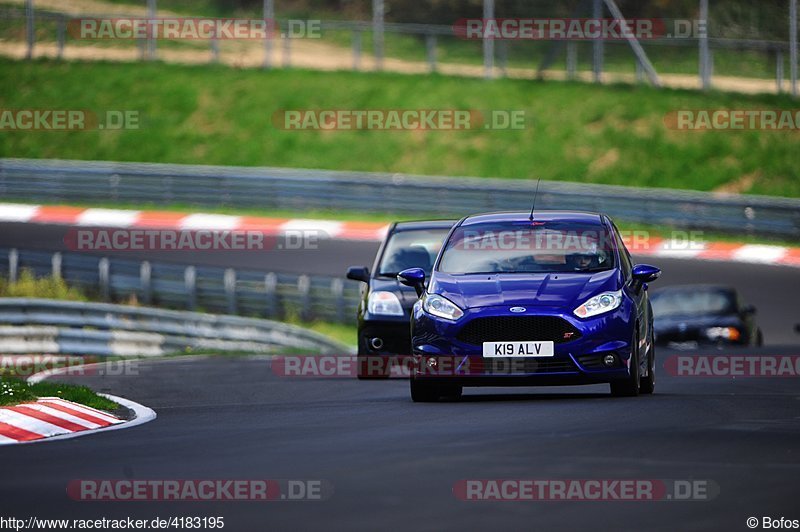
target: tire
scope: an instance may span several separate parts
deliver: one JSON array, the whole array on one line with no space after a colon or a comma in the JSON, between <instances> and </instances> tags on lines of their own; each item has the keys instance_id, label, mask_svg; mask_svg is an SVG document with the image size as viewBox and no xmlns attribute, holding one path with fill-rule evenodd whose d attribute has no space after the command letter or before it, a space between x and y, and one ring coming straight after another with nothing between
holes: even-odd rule
<instances>
[{"instance_id":1,"label":"tire","mask_svg":"<svg viewBox=\"0 0 800 532\"><path fill-rule=\"evenodd\" d=\"M639 388L641 394L650 395L654 393L656 381L655 366L655 355L656 357L655 344L653 343L652 332L650 336L651 341L650 346L650 350L648 353L648 376L641 379Z\"/></svg>"},{"instance_id":2,"label":"tire","mask_svg":"<svg viewBox=\"0 0 800 532\"><path fill-rule=\"evenodd\" d=\"M632 369L631 374L626 380L616 381L610 383L611 394L616 397L635 397L639 395L640 391L639 358L639 338L637 333L634 340L633 346L632 357L630 365Z\"/></svg>"},{"instance_id":3,"label":"tire","mask_svg":"<svg viewBox=\"0 0 800 532\"><path fill-rule=\"evenodd\" d=\"M410 382L410 387L411 397L413 402L437 402L441 395L441 393L439 386L435 384L418 380L411 377Z\"/></svg>"},{"instance_id":4,"label":"tire","mask_svg":"<svg viewBox=\"0 0 800 532\"><path fill-rule=\"evenodd\" d=\"M446 400L451 401L458 401L461 399L463 392L463 386L453 385L451 386L445 386L440 389L440 397Z\"/></svg>"}]
</instances>

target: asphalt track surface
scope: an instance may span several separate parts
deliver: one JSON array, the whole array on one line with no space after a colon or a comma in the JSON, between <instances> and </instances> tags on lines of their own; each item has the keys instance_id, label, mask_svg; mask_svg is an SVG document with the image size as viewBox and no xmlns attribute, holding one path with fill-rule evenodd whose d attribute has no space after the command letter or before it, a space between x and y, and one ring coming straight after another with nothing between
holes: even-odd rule
<instances>
[{"instance_id":1,"label":"asphalt track surface","mask_svg":"<svg viewBox=\"0 0 800 532\"><path fill-rule=\"evenodd\" d=\"M758 310L757 319L764 333L766 345L800 345L800 336L794 330L794 325L800 321L800 313L797 309L800 298L800 269L791 267L705 261L692 261L647 257L640 260L663 268L664 274L652 287L656 288L673 284L712 283L728 284L737 287L747 301L755 305ZM379 243L368 242L320 240L317 249L289 250L285 249L270 249L262 251L232 252L215 251L194 253L184 252L118 252L109 254L121 258L238 268L250 270L303 273L320 275L343 276L349 265L372 265ZM65 226L7 223L0 226L0 247L69 251L64 243Z\"/></svg>"},{"instance_id":2,"label":"asphalt track surface","mask_svg":"<svg viewBox=\"0 0 800 532\"><path fill-rule=\"evenodd\" d=\"M607 386L563 388L468 388L458 403L412 404L406 381L360 382L353 379L288 378L275 375L267 358L202 357L140 362L135 375L74 377L70 380L137 401L156 410L159 418L143 426L65 441L0 448L0 512L1 516L79 519L202 516L225 517L225 530L586 530L748 530L747 517L800 519L796 490L800 467L800 379L788 378L675 377L660 369L656 395L633 398L611 398ZM328 500L295 502L79 502L67 497L66 484L75 479L303 479L328 481L333 489ZM464 501L454 497L453 486L465 479L668 479L706 481L718 493L708 501ZM714 282L735 284L757 308L768 345L760 354L799 354L800 348L774 346L800 343L792 328L797 320L798 271L792 268L648 258L666 271L659 284ZM191 255L192 262L250 268L340 275L349 264L371 264L376 244L328 241L315 251ZM47 233L64 229L43 227L11 227L0 227L0 246L48 246ZM186 262L186 257L164 254L150 259ZM672 353L660 350L659 365Z\"/></svg>"},{"instance_id":3,"label":"asphalt track surface","mask_svg":"<svg viewBox=\"0 0 800 532\"><path fill-rule=\"evenodd\" d=\"M2 448L1 514L5 516L74 519L224 516L227 530L513 530L746 530L747 517L800 518L795 491L800 470L798 407L800 388L797 378L729 379L667 376L662 370L656 395L627 398L610 398L607 386L556 388L467 389L464 400L456 403L412 404L406 381L361 382L350 379L295 379L276 376L266 358L218 358L149 361L138 366L138 376L72 378L80 382L136 400L157 410L157 420L135 428L64 441ZM81 502L66 495L67 482L78 479L325 479L334 489L327 501L278 502ZM453 495L453 485L465 479L686 479L707 481L720 490L713 499L686 501L463 501Z\"/></svg>"}]
</instances>

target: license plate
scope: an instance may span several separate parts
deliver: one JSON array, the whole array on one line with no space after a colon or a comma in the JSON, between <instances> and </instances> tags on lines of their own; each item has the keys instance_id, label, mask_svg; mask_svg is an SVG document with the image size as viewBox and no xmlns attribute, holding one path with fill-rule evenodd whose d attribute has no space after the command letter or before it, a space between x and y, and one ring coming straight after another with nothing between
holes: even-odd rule
<instances>
[{"instance_id":1,"label":"license plate","mask_svg":"<svg viewBox=\"0 0 800 532\"><path fill-rule=\"evenodd\" d=\"M554 356L554 342L550 341L534 342L483 342L483 357L487 358L498 357L550 357Z\"/></svg>"}]
</instances>

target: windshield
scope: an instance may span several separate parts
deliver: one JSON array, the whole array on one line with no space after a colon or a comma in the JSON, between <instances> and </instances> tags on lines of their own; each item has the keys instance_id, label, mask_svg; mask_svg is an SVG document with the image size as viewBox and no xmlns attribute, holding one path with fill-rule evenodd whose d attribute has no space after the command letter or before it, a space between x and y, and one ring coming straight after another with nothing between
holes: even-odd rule
<instances>
[{"instance_id":1,"label":"windshield","mask_svg":"<svg viewBox=\"0 0 800 532\"><path fill-rule=\"evenodd\" d=\"M730 293L722 290L717 290L707 291L672 291L656 292L652 294L651 299L654 315L658 317L681 315L705 315L724 314L733 312L734 302Z\"/></svg>"},{"instance_id":2,"label":"windshield","mask_svg":"<svg viewBox=\"0 0 800 532\"><path fill-rule=\"evenodd\" d=\"M385 248L379 268L379 275L393 277L403 270L410 268L422 268L429 276L436 257L450 228L437 229L407 230L396 232L392 235Z\"/></svg>"},{"instance_id":3,"label":"windshield","mask_svg":"<svg viewBox=\"0 0 800 532\"><path fill-rule=\"evenodd\" d=\"M584 224L564 222L525 222L479 224L459 227L448 242L439 266L439 271L452 274L495 273L536 273L579 272L585 273L609 270L615 266L614 252L609 234L603 226L596 224Z\"/></svg>"}]
</instances>

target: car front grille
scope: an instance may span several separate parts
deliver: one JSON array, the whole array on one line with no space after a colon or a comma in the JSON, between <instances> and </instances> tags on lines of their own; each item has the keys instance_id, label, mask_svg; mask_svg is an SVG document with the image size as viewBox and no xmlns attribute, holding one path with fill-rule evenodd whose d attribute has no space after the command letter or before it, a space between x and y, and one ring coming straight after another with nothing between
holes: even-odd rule
<instances>
[{"instance_id":1,"label":"car front grille","mask_svg":"<svg viewBox=\"0 0 800 532\"><path fill-rule=\"evenodd\" d=\"M571 324L562 318L554 316L499 316L473 319L464 326L457 335L458 340L473 345L481 345L485 342L520 341L552 341L557 344L572 341L581 337L580 332Z\"/></svg>"},{"instance_id":2,"label":"car front grille","mask_svg":"<svg viewBox=\"0 0 800 532\"><path fill-rule=\"evenodd\" d=\"M478 372L488 375L542 374L555 373L565 373L576 372L576 365L569 359L537 358L520 358L505 357L501 358L482 359L477 363L481 366Z\"/></svg>"}]
</instances>

